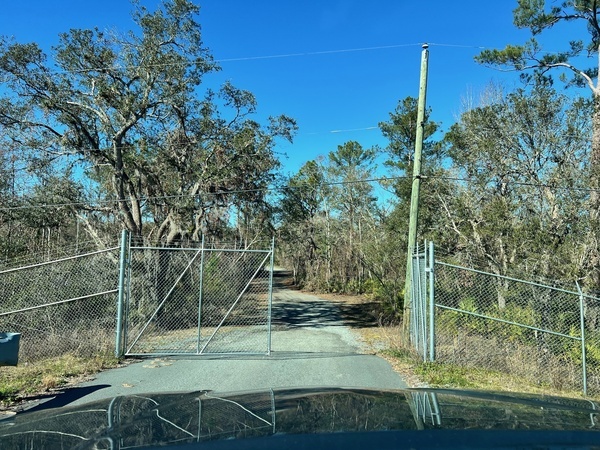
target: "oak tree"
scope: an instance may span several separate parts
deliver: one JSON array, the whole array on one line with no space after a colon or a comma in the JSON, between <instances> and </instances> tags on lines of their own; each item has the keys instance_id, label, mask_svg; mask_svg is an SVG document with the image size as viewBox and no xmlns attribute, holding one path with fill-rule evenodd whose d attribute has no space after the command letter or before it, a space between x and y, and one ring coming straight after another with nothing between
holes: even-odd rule
<instances>
[{"instance_id":1,"label":"oak tree","mask_svg":"<svg viewBox=\"0 0 600 450\"><path fill-rule=\"evenodd\" d=\"M169 242L209 231L227 223L224 211L231 205L249 201L264 202L264 191L279 164L272 150L277 137L290 139L295 126L294 121L286 116L275 117L265 126L254 120L256 101L251 93L227 84L217 92L201 88L207 75L220 69L203 43L200 24L195 20L200 9L190 0L165 0L154 12L134 3L133 18L137 28L125 34L97 29L73 29L60 35L58 43L47 56L36 43L18 43L6 38L0 40L0 79L4 83L0 95L0 128L3 141L17 147L26 159L77 164L81 173L104 190L104 203L89 203L86 208L116 214L132 234Z\"/></svg>"}]
</instances>

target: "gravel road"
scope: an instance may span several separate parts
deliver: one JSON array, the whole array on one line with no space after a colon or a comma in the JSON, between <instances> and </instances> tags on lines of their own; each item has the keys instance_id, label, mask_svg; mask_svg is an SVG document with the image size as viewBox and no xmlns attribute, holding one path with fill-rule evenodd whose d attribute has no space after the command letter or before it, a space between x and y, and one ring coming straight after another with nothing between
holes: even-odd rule
<instances>
[{"instance_id":1,"label":"gravel road","mask_svg":"<svg viewBox=\"0 0 600 450\"><path fill-rule=\"evenodd\" d=\"M153 392L212 390L218 392L227 392L289 387L342 387L403 388L407 385L385 360L369 353L352 327L361 325L344 319L339 304L288 288L285 284L285 278L279 273L274 286L272 348L271 356L197 357L173 357L148 359L119 368L99 373L94 380L81 384L67 392L68 404L79 404L103 398ZM67 403L64 397L61 403Z\"/></svg>"}]
</instances>

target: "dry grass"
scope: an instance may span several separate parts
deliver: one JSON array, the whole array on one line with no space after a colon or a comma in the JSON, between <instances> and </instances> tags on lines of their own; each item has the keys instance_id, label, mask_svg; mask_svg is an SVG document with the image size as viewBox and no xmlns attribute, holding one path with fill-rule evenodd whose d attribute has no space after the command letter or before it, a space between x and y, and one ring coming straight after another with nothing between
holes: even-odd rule
<instances>
[{"instance_id":1,"label":"dry grass","mask_svg":"<svg viewBox=\"0 0 600 450\"><path fill-rule=\"evenodd\" d=\"M32 397L57 390L83 380L104 369L117 366L120 362L114 357L115 341L115 330L106 325L106 321L98 320L83 326L79 322L70 324L49 320L41 321L37 329L25 327L20 340L19 363L17 367L0 367L0 409L17 406Z\"/></svg>"},{"instance_id":2,"label":"dry grass","mask_svg":"<svg viewBox=\"0 0 600 450\"><path fill-rule=\"evenodd\" d=\"M436 359L445 363L468 368L473 371L481 371L501 374L499 378L508 376L514 378L518 384L527 387L528 392L545 392L549 391L553 393L565 392L569 394L582 392L583 388L581 363L572 358L563 350L553 353L549 350L541 351L535 346L499 338L492 335L483 337L477 334L470 334L462 331L452 332L439 329L437 333L438 341ZM600 393L600 387L597 376L588 376L588 392ZM588 375L593 375L593 369L588 366Z\"/></svg>"},{"instance_id":3,"label":"dry grass","mask_svg":"<svg viewBox=\"0 0 600 450\"><path fill-rule=\"evenodd\" d=\"M16 367L0 367L0 409L17 405L31 397L83 381L99 371L119 366L119 361L110 354L100 355L90 358L85 358L68 354L59 357L21 364Z\"/></svg>"},{"instance_id":4,"label":"dry grass","mask_svg":"<svg viewBox=\"0 0 600 450\"><path fill-rule=\"evenodd\" d=\"M504 370L494 369L488 362L484 365L478 366L482 361L477 355L489 354L490 342L481 342L480 352L474 351L475 357L473 361L462 360L460 364L446 362L424 363L411 347L404 345L400 326L363 329L358 330L364 342L377 354L388 361L396 372L400 374L409 387L436 387L539 394L572 397L582 397L582 392L577 371L565 364L550 364L551 368L544 375L544 379L554 382L535 382L541 370L529 347L512 345L513 350L506 353L505 366L501 366ZM598 395L592 395L593 399Z\"/></svg>"},{"instance_id":5,"label":"dry grass","mask_svg":"<svg viewBox=\"0 0 600 450\"><path fill-rule=\"evenodd\" d=\"M105 353L114 352L115 342L115 334L114 329L110 330L104 328L91 326L86 328L71 329L49 330L37 333L24 333L21 338L19 354L19 362L33 363L37 361L44 360L52 356L72 355L84 357L92 357L100 353Z\"/></svg>"},{"instance_id":6,"label":"dry grass","mask_svg":"<svg viewBox=\"0 0 600 450\"><path fill-rule=\"evenodd\" d=\"M401 325L383 326L357 329L361 338L369 347L371 351L389 362L393 369L399 374L409 387L423 387L428 385L417 372L417 368L419 363L418 358L412 349L404 345L402 339L402 332Z\"/></svg>"}]
</instances>

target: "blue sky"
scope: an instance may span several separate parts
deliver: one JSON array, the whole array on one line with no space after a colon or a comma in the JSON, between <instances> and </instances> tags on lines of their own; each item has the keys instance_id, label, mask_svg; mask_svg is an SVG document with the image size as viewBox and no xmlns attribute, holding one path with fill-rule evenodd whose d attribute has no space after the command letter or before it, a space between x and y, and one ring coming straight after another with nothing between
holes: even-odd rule
<instances>
[{"instance_id":1,"label":"blue sky","mask_svg":"<svg viewBox=\"0 0 600 450\"><path fill-rule=\"evenodd\" d=\"M256 95L260 117L284 113L295 118L300 128L293 144L281 143L276 150L287 155L281 157L286 173L295 172L306 161L328 153L348 140L356 140L366 147L374 145L386 146L386 141L375 126L386 119L401 98L418 95L419 71L422 42L430 43L428 104L433 110L433 120L441 121L444 131L456 120L465 96L476 97L492 80L510 89L518 85L516 74L496 71L476 64L472 59L483 48L502 48L506 43L523 43L529 36L527 30L516 30L512 24L512 11L517 1L507 0L492 3L479 0L431 1L401 0L295 0L198 0L204 43L221 62L222 72L208 77L207 84L218 85L229 79L236 87L249 90ZM57 42L58 33L72 28L129 29L133 26L130 15L131 5L127 0L22 0L3 2L0 18L0 34L14 36L18 42L37 42L47 49ZM560 50L559 43L573 39L561 28L547 39L548 50ZM142 0L151 10L158 0Z\"/></svg>"}]
</instances>

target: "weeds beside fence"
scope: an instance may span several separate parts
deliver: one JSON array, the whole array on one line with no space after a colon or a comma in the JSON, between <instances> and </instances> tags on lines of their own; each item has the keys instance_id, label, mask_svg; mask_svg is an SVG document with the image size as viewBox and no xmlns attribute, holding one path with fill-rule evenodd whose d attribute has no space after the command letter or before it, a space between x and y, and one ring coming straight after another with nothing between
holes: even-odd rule
<instances>
[{"instance_id":1,"label":"weeds beside fence","mask_svg":"<svg viewBox=\"0 0 600 450\"><path fill-rule=\"evenodd\" d=\"M600 300L581 293L575 285L573 291L479 271L434 260L432 248L426 252L422 248L413 259L413 305L411 341L425 360L509 374L540 386L566 391L581 391L596 395L600 394L600 330L597 318ZM428 283L432 276L435 283Z\"/></svg>"}]
</instances>

